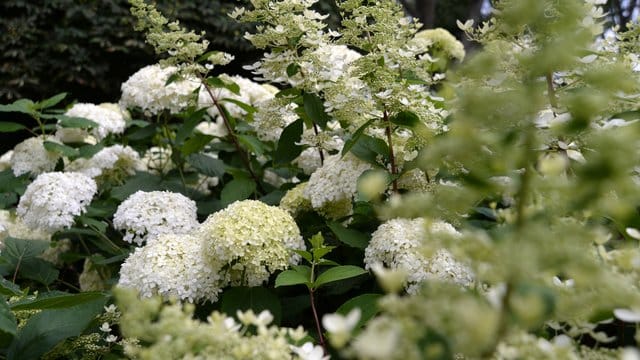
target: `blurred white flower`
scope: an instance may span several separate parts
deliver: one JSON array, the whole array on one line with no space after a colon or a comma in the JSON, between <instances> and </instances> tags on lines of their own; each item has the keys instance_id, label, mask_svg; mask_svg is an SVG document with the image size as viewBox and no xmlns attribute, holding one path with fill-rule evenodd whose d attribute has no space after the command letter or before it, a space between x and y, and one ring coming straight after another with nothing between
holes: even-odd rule
<instances>
[{"instance_id":1,"label":"blurred white flower","mask_svg":"<svg viewBox=\"0 0 640 360\"><path fill-rule=\"evenodd\" d=\"M333 346L339 349L343 347L348 342L351 337L351 333L360 320L361 314L361 310L356 307L349 312L346 316L336 313L323 315L322 324L329 334L329 340Z\"/></svg>"},{"instance_id":2,"label":"blurred white flower","mask_svg":"<svg viewBox=\"0 0 640 360\"><path fill-rule=\"evenodd\" d=\"M330 356L324 356L324 352L321 346L315 346L310 342L305 342L302 346L298 347L294 346L291 346L292 351L302 360L326 360L330 359Z\"/></svg>"}]
</instances>

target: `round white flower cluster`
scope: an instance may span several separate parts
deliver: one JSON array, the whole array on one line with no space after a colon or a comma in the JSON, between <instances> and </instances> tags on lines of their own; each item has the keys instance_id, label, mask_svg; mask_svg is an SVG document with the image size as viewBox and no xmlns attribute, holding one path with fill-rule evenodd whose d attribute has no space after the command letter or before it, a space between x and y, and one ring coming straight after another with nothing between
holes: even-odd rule
<instances>
[{"instance_id":1,"label":"round white flower cluster","mask_svg":"<svg viewBox=\"0 0 640 360\"><path fill-rule=\"evenodd\" d=\"M17 213L26 225L32 228L38 228L52 233L61 229L72 225L75 217L85 212L88 205L97 191L97 186L94 180L84 174L72 172L52 172L39 175L26 189L25 193L21 197L17 209Z\"/></svg>"},{"instance_id":2,"label":"round white flower cluster","mask_svg":"<svg viewBox=\"0 0 640 360\"><path fill-rule=\"evenodd\" d=\"M230 83L232 82L238 85L240 89L240 94L235 94L225 88L212 88L211 91L217 101L224 99L231 99L239 101L249 105L254 105L273 98L278 89L274 87L262 85L240 76L230 76L222 73L219 77L222 81ZM219 113L213 102L210 93L202 86L199 93L198 105L201 107L209 107L208 112L212 117L216 117ZM220 102L232 117L239 117L246 115L246 111L237 105L230 102Z\"/></svg>"},{"instance_id":3,"label":"round white flower cluster","mask_svg":"<svg viewBox=\"0 0 640 360\"><path fill-rule=\"evenodd\" d=\"M371 169L371 165L361 160L350 154L344 156L337 154L325 158L324 164L311 175L303 194L310 200L313 208L320 213L329 218L334 219L350 215L352 211L352 200L357 191L357 183L355 180L366 170Z\"/></svg>"},{"instance_id":4,"label":"round white flower cluster","mask_svg":"<svg viewBox=\"0 0 640 360\"><path fill-rule=\"evenodd\" d=\"M323 44L306 56L306 61L300 62L301 72L305 77L300 77L299 81L302 81L306 87L314 91L320 91L336 82L342 76L348 71L350 63L362 57L358 52L350 49L345 45ZM297 81L290 81L294 86Z\"/></svg>"},{"instance_id":5,"label":"round white flower cluster","mask_svg":"<svg viewBox=\"0 0 640 360\"><path fill-rule=\"evenodd\" d=\"M149 243L156 240L161 234L186 234L195 229L198 225L195 202L182 194L165 191L157 191L149 192L137 191L119 205L114 215L113 222L115 228L126 231L123 241L140 245L144 242Z\"/></svg>"},{"instance_id":6,"label":"round white flower cluster","mask_svg":"<svg viewBox=\"0 0 640 360\"><path fill-rule=\"evenodd\" d=\"M154 241L136 249L126 260L122 265L118 285L138 289L142 297L148 297L157 294L166 298L175 297L191 302L208 301L215 302L222 287L219 269L207 262L202 249L202 238L191 235L161 234Z\"/></svg>"},{"instance_id":7,"label":"round white flower cluster","mask_svg":"<svg viewBox=\"0 0 640 360\"><path fill-rule=\"evenodd\" d=\"M285 210L253 200L245 200L232 203L226 208L209 216L207 220L201 225L196 234L204 239L204 251L211 262L223 265L226 272L226 279L233 285L257 286L266 281L271 273L287 268L291 264L296 264L300 259L298 255L291 253L290 249L304 249L305 247L300 231L292 217Z\"/></svg>"},{"instance_id":8,"label":"round white flower cluster","mask_svg":"<svg viewBox=\"0 0 640 360\"><path fill-rule=\"evenodd\" d=\"M119 103L121 107L126 108L138 107L147 112L153 114L157 114L166 109L173 113L177 113L188 106L191 95L201 84L195 79L187 79L175 81L166 86L166 83L170 76L176 72L177 68L172 66L164 67L157 64L144 67L131 76L121 87L122 94Z\"/></svg>"},{"instance_id":9,"label":"round white flower cluster","mask_svg":"<svg viewBox=\"0 0 640 360\"><path fill-rule=\"evenodd\" d=\"M101 140L110 134L119 134L124 132L126 124L123 113L108 106L103 106L87 103L77 103L70 108L65 114L67 116L84 118L92 121L98 124L98 126L92 129L91 133L97 140Z\"/></svg>"},{"instance_id":10,"label":"round white flower cluster","mask_svg":"<svg viewBox=\"0 0 640 360\"><path fill-rule=\"evenodd\" d=\"M10 150L6 152L1 156L0 157L0 171L3 171L11 168L11 159L13 155L13 150Z\"/></svg>"},{"instance_id":11,"label":"round white flower cluster","mask_svg":"<svg viewBox=\"0 0 640 360\"><path fill-rule=\"evenodd\" d=\"M407 292L416 293L419 289L422 282L428 279L436 279L454 282L463 286L470 286L473 282L473 275L470 269L461 263L457 262L447 250L443 249L438 250L432 257L426 257L423 253L423 245L433 236L458 236L459 234L451 224L441 221L433 222L428 229L424 218L412 219L397 218L388 221L380 225L372 235L371 241L365 250L365 268L369 269L378 264L382 264L392 269L399 269L407 272Z\"/></svg>"},{"instance_id":12,"label":"round white flower cluster","mask_svg":"<svg viewBox=\"0 0 640 360\"><path fill-rule=\"evenodd\" d=\"M136 170L141 171L146 169L146 167L140 158L139 154L132 148L128 146L116 145L104 148L88 159L82 158L78 158L65 166L65 171L74 171L82 173L90 177L95 178L110 172L119 172L124 176L135 174Z\"/></svg>"},{"instance_id":13,"label":"round white flower cluster","mask_svg":"<svg viewBox=\"0 0 640 360\"><path fill-rule=\"evenodd\" d=\"M53 138L37 137L33 137L25 140L15 146L10 161L12 170L15 176L19 176L28 173L34 175L38 175L43 173L52 171L60 157L59 153L45 149L44 144L44 140L58 142Z\"/></svg>"},{"instance_id":14,"label":"round white flower cluster","mask_svg":"<svg viewBox=\"0 0 640 360\"><path fill-rule=\"evenodd\" d=\"M13 213L8 210L0 210L0 227L5 228L5 235L20 239L31 240L42 240L51 241L51 233L38 229L33 229L25 225L21 219Z\"/></svg>"}]
</instances>

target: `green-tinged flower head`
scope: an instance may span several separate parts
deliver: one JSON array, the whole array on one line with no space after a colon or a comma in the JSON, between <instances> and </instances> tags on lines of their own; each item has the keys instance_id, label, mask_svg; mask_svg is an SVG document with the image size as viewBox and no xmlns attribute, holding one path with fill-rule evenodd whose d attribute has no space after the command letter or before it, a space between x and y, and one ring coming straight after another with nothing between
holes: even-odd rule
<instances>
[{"instance_id":1,"label":"green-tinged flower head","mask_svg":"<svg viewBox=\"0 0 640 360\"><path fill-rule=\"evenodd\" d=\"M304 191L307 185L307 182L304 182L297 185L293 188L287 191L280 201L279 207L287 211L294 217L303 212L312 210L312 208L310 200L304 196Z\"/></svg>"},{"instance_id":2,"label":"green-tinged flower head","mask_svg":"<svg viewBox=\"0 0 640 360\"><path fill-rule=\"evenodd\" d=\"M299 229L290 214L285 210L253 200L236 201L224 209L209 216L207 220L197 229L196 235L204 240L204 252L209 261L224 266L223 275L233 285L239 285L258 286L268 279L270 275L276 271L285 269L291 264L296 264L299 260L299 255L292 254L292 250L305 248Z\"/></svg>"}]
</instances>

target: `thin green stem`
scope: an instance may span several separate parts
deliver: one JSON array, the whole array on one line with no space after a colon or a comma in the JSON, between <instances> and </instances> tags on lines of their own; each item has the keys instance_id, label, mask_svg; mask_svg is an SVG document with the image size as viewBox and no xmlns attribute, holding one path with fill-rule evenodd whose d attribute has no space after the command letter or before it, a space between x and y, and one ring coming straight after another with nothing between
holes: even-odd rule
<instances>
[{"instance_id":1,"label":"thin green stem","mask_svg":"<svg viewBox=\"0 0 640 360\"><path fill-rule=\"evenodd\" d=\"M398 193L398 188L397 177L398 171L396 163L395 158L393 147L392 137L391 122L388 115L386 108L383 113L383 117L385 125L385 130L387 137L387 141L389 148L389 160L391 167L391 173L393 178L392 185L392 189L394 193Z\"/></svg>"}]
</instances>

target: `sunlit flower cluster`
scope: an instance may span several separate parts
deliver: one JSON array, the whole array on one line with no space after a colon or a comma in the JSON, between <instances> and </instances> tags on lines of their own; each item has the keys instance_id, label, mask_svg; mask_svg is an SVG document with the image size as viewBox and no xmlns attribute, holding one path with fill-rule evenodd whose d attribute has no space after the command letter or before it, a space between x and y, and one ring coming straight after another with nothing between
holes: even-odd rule
<instances>
[{"instance_id":1,"label":"sunlit flower cluster","mask_svg":"<svg viewBox=\"0 0 640 360\"><path fill-rule=\"evenodd\" d=\"M54 232L71 226L75 222L75 217L85 212L97 190L97 186L94 180L84 174L71 172L52 172L39 175L27 188L25 192L21 197L17 209L17 214L27 226L50 232Z\"/></svg>"},{"instance_id":2,"label":"sunlit flower cluster","mask_svg":"<svg viewBox=\"0 0 640 360\"><path fill-rule=\"evenodd\" d=\"M48 141L57 142L53 137L31 137L21 142L15 146L12 154L10 160L12 170L15 176L19 176L28 173L32 175L37 175L54 170L56 163L61 157L59 153L47 150L44 146L44 141Z\"/></svg>"},{"instance_id":3,"label":"sunlit flower cluster","mask_svg":"<svg viewBox=\"0 0 640 360\"><path fill-rule=\"evenodd\" d=\"M269 275L278 270L282 270L299 261L299 256L293 253L292 249L304 249L305 246L297 226L291 215L284 210L253 200L246 200L233 203L226 208L211 215L197 230L196 234L204 239L204 251L207 257L213 262L225 265L226 276L232 285L239 285L258 286L268 279Z\"/></svg>"},{"instance_id":4,"label":"sunlit flower cluster","mask_svg":"<svg viewBox=\"0 0 640 360\"><path fill-rule=\"evenodd\" d=\"M155 191L149 192L137 191L120 204L114 215L113 223L115 228L126 232L122 240L140 245L144 242L150 243L163 234L187 234L198 226L195 202L182 194L163 191Z\"/></svg>"},{"instance_id":5,"label":"sunlit flower cluster","mask_svg":"<svg viewBox=\"0 0 640 360\"><path fill-rule=\"evenodd\" d=\"M124 114L118 109L115 109L110 105L103 106L87 103L76 103L65 114L66 116L73 117L84 118L94 122L98 125L92 129L91 133L97 140L101 140L110 134L120 134L124 131L126 123L124 118Z\"/></svg>"},{"instance_id":6,"label":"sunlit flower cluster","mask_svg":"<svg viewBox=\"0 0 640 360\"><path fill-rule=\"evenodd\" d=\"M101 150L88 159L82 158L78 158L65 166L65 170L79 172L93 178L100 177L110 178L116 182L127 176L135 175L135 171L141 171L147 168L140 158L139 154L129 146L114 145Z\"/></svg>"},{"instance_id":7,"label":"sunlit flower cluster","mask_svg":"<svg viewBox=\"0 0 640 360\"><path fill-rule=\"evenodd\" d=\"M120 86L122 93L119 103L121 107L130 109L138 107L151 114L157 114L167 109L170 113L176 113L186 108L189 104L190 100L193 96L193 92L199 87L199 82L194 79L179 79L167 85L170 76L179 70L175 67L170 66L164 67L156 64L147 66L139 70Z\"/></svg>"}]
</instances>

